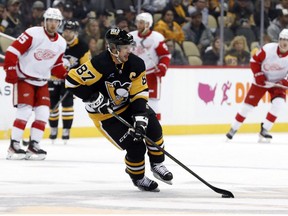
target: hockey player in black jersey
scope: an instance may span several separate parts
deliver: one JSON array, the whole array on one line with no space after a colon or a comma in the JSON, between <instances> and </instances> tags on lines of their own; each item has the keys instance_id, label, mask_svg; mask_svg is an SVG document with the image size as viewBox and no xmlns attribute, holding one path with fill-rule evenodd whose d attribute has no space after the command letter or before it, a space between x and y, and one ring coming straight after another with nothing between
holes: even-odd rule
<instances>
[{"instance_id":1,"label":"hockey player in black jersey","mask_svg":"<svg viewBox=\"0 0 288 216\"><path fill-rule=\"evenodd\" d=\"M65 89L64 80L54 81L50 81L49 84L50 99L51 101L49 122L50 128L50 134L49 138L53 141L57 138L58 132L58 124L60 112L59 108L59 104L56 106L60 99L61 100L62 110L62 121L63 123L62 138L65 144L70 137L70 130L72 126L74 113L73 104L73 94ZM64 22L64 28L62 36L63 36L67 43L66 50L63 59L64 64L68 71L72 68L77 68L77 67L90 59L90 54L88 46L86 43L78 38L78 33L79 25L77 21L69 20Z\"/></svg>"},{"instance_id":2,"label":"hockey player in black jersey","mask_svg":"<svg viewBox=\"0 0 288 216\"><path fill-rule=\"evenodd\" d=\"M145 134L161 147L164 148L162 129L154 111L147 105L148 95L148 87L146 79L146 72L145 65L142 59L131 53L135 43L132 36L125 31L118 28L113 28L108 30L105 37L107 44L107 50L96 56L76 69L70 70L65 82L66 88L84 101L86 109L98 130L112 143L121 150L126 150L125 161L126 167L125 171L129 174L135 186L144 191L159 191L157 182L154 181L145 176L145 154L148 149L150 168L154 176L168 184L172 184L173 174L163 165L164 159L164 154L156 148L143 140L142 134ZM124 119L134 126L135 131L132 131L109 113L107 108L110 108Z\"/></svg>"}]
</instances>

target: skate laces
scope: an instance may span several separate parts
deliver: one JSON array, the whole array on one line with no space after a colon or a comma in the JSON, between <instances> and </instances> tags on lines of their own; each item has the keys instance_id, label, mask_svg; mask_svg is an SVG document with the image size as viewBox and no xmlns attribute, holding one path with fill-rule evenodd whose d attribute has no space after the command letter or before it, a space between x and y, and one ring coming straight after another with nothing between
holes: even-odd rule
<instances>
[{"instance_id":1,"label":"skate laces","mask_svg":"<svg viewBox=\"0 0 288 216\"><path fill-rule=\"evenodd\" d=\"M236 132L236 130L233 130L232 127L228 133L229 135L234 136L234 135Z\"/></svg>"},{"instance_id":2,"label":"skate laces","mask_svg":"<svg viewBox=\"0 0 288 216\"><path fill-rule=\"evenodd\" d=\"M145 186L149 187L151 185L152 181L153 180L151 180L145 176L143 178L136 181L136 185L139 186Z\"/></svg>"},{"instance_id":3,"label":"skate laces","mask_svg":"<svg viewBox=\"0 0 288 216\"><path fill-rule=\"evenodd\" d=\"M32 144L32 148L36 150L41 150L40 146L38 142L33 142Z\"/></svg>"},{"instance_id":4,"label":"skate laces","mask_svg":"<svg viewBox=\"0 0 288 216\"><path fill-rule=\"evenodd\" d=\"M22 149L20 147L20 142L16 141L13 141L12 143L12 147L16 150Z\"/></svg>"},{"instance_id":5,"label":"skate laces","mask_svg":"<svg viewBox=\"0 0 288 216\"><path fill-rule=\"evenodd\" d=\"M152 166L152 169L159 174L163 176L165 176L165 174L169 173L168 169L161 163L159 164L155 164L155 162Z\"/></svg>"},{"instance_id":6,"label":"skate laces","mask_svg":"<svg viewBox=\"0 0 288 216\"><path fill-rule=\"evenodd\" d=\"M51 128L51 134L52 136L56 136L57 135L58 129L56 128Z\"/></svg>"},{"instance_id":7,"label":"skate laces","mask_svg":"<svg viewBox=\"0 0 288 216\"><path fill-rule=\"evenodd\" d=\"M63 129L63 136L69 136L70 130L71 129Z\"/></svg>"}]
</instances>

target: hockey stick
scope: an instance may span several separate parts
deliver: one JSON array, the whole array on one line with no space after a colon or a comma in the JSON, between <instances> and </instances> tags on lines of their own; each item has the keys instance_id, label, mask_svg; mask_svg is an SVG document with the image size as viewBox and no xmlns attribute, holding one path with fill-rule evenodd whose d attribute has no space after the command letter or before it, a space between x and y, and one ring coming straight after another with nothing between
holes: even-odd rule
<instances>
[{"instance_id":1,"label":"hockey stick","mask_svg":"<svg viewBox=\"0 0 288 216\"><path fill-rule=\"evenodd\" d=\"M267 81L266 80L265 84L272 87L277 87L282 88L287 90L288 88L288 87L279 83L275 83Z\"/></svg>"},{"instance_id":2,"label":"hockey stick","mask_svg":"<svg viewBox=\"0 0 288 216\"><path fill-rule=\"evenodd\" d=\"M155 63L146 47L145 48L144 42L146 39L147 38L143 38L140 42L140 44L144 50L145 53L149 59L152 63L155 70L158 71L158 67L156 63ZM146 74L154 73L154 70L149 69L149 71L147 68Z\"/></svg>"},{"instance_id":3,"label":"hockey stick","mask_svg":"<svg viewBox=\"0 0 288 216\"><path fill-rule=\"evenodd\" d=\"M211 189L217 193L223 194L222 195L222 197L225 198L234 198L234 195L229 191L225 190L215 187L207 182L190 169L185 165L178 160L165 150L159 146L152 140L148 137L146 135L142 134L146 141L147 141L153 145L155 147L162 152L172 160L187 171L203 183ZM113 111L112 109L108 108L109 113L111 114L117 119L125 125L133 130L134 130L133 126L131 125L125 120Z\"/></svg>"},{"instance_id":4,"label":"hockey stick","mask_svg":"<svg viewBox=\"0 0 288 216\"><path fill-rule=\"evenodd\" d=\"M60 79L51 79L47 78L49 79L43 78L36 78L29 77L25 78L19 78L19 80L24 80L39 81L57 81L64 82L64 80Z\"/></svg>"},{"instance_id":5,"label":"hockey stick","mask_svg":"<svg viewBox=\"0 0 288 216\"><path fill-rule=\"evenodd\" d=\"M68 95L69 93L68 89L65 93L60 99L57 103L51 110L51 112L54 112L63 101Z\"/></svg>"}]
</instances>

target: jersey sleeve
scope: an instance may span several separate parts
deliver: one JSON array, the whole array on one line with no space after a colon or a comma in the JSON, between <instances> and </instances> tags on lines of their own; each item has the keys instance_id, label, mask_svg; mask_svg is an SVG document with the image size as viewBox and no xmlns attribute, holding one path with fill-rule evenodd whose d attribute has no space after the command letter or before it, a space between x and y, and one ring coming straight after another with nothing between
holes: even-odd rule
<instances>
[{"instance_id":1,"label":"jersey sleeve","mask_svg":"<svg viewBox=\"0 0 288 216\"><path fill-rule=\"evenodd\" d=\"M14 67L15 67L20 56L26 52L30 47L32 43L33 38L26 32L24 32L10 45L6 51L4 63L4 69L5 69L11 66Z\"/></svg>"},{"instance_id":2,"label":"jersey sleeve","mask_svg":"<svg viewBox=\"0 0 288 216\"><path fill-rule=\"evenodd\" d=\"M148 87L146 76L145 65L143 60L139 60L139 63L137 63L139 71L138 70L139 74L138 77L135 72L135 74L131 76L132 84L130 91L130 104L132 111L133 114L143 113L146 112L146 106L148 99L149 96Z\"/></svg>"},{"instance_id":3,"label":"jersey sleeve","mask_svg":"<svg viewBox=\"0 0 288 216\"><path fill-rule=\"evenodd\" d=\"M261 65L264 60L266 57L266 53L264 49L262 48L254 55L253 55L250 61L250 67L252 71L254 74L260 72L261 72L262 68L261 70Z\"/></svg>"},{"instance_id":4,"label":"jersey sleeve","mask_svg":"<svg viewBox=\"0 0 288 216\"><path fill-rule=\"evenodd\" d=\"M71 69L66 77L65 83L65 87L78 97L85 100L89 98L93 92L89 87L101 79L102 75L101 73L100 73L92 66L91 61L88 61L83 64L77 68L73 69Z\"/></svg>"},{"instance_id":5,"label":"jersey sleeve","mask_svg":"<svg viewBox=\"0 0 288 216\"><path fill-rule=\"evenodd\" d=\"M64 79L67 73L66 68L64 66L63 61L63 57L64 53L62 53L58 58L53 66L52 70L51 71L51 75L55 76L60 79Z\"/></svg>"}]
</instances>

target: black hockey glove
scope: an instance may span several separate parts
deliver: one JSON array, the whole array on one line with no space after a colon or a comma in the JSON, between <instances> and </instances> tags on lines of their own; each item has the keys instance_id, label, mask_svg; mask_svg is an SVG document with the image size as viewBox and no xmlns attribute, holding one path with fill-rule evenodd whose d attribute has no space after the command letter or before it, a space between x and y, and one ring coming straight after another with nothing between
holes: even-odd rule
<instances>
[{"instance_id":1,"label":"black hockey glove","mask_svg":"<svg viewBox=\"0 0 288 216\"><path fill-rule=\"evenodd\" d=\"M146 135L146 131L148 123L148 118L146 114L139 114L132 116L132 117L134 121L134 125L133 123L134 131L133 129L129 131L130 135L134 138L134 141L141 141L143 139L143 135Z\"/></svg>"},{"instance_id":2,"label":"black hockey glove","mask_svg":"<svg viewBox=\"0 0 288 216\"><path fill-rule=\"evenodd\" d=\"M87 100L83 100L83 101L88 107L85 108L89 111L91 109L98 113L107 114L109 114L108 108L112 109L112 104L111 104L109 99L103 96L104 95L100 92L98 92L94 94Z\"/></svg>"}]
</instances>

